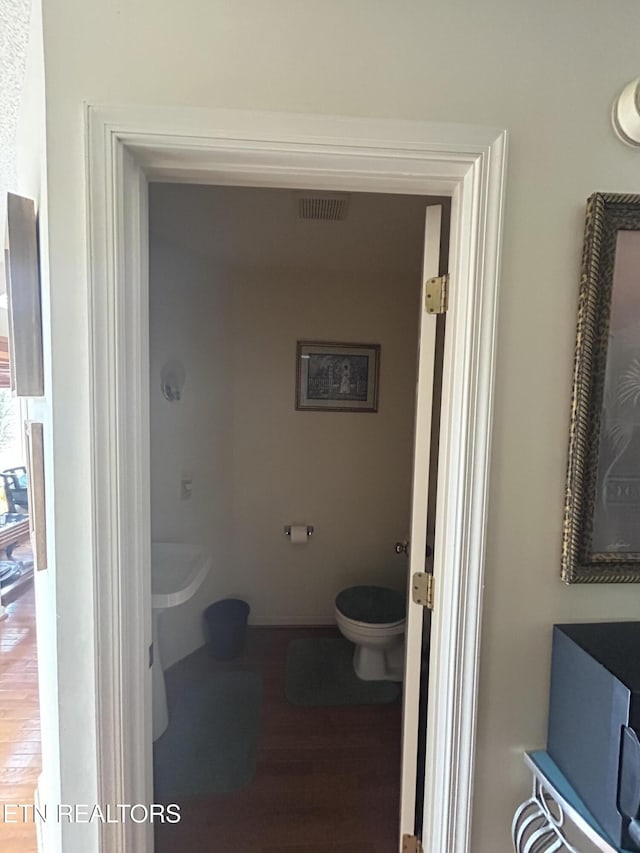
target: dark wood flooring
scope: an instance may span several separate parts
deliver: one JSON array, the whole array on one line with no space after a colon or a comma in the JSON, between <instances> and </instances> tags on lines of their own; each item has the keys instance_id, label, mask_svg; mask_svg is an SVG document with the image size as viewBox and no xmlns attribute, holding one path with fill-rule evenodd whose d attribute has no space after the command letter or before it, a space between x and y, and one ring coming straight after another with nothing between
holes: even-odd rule
<instances>
[{"instance_id":1,"label":"dark wood flooring","mask_svg":"<svg viewBox=\"0 0 640 853\"><path fill-rule=\"evenodd\" d=\"M389 705L306 708L294 707L287 702L284 691L285 656L288 643L294 638L313 635L338 636L336 628L303 629L250 627L246 650L242 663L216 664L205 647L166 671L168 702L191 681L214 669L252 669L264 674L262 724L255 779L247 789L236 793L199 798L181 803L181 823L156 825L155 853L188 850L192 853L375 853L396 853L399 812L401 728L401 700Z\"/></svg>"}]
</instances>

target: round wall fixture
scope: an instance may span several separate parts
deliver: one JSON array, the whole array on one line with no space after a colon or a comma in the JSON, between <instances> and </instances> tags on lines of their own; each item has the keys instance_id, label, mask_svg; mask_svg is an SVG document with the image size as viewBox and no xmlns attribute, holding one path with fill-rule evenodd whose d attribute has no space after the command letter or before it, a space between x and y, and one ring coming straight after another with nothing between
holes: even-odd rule
<instances>
[{"instance_id":1,"label":"round wall fixture","mask_svg":"<svg viewBox=\"0 0 640 853\"><path fill-rule=\"evenodd\" d=\"M161 371L161 388L163 396L170 402L179 401L186 378L185 368L181 362L176 360L171 360L164 365Z\"/></svg>"},{"instance_id":2,"label":"round wall fixture","mask_svg":"<svg viewBox=\"0 0 640 853\"><path fill-rule=\"evenodd\" d=\"M619 138L628 145L635 147L640 147L640 78L636 78L624 88L613 105L612 120L614 129Z\"/></svg>"}]
</instances>

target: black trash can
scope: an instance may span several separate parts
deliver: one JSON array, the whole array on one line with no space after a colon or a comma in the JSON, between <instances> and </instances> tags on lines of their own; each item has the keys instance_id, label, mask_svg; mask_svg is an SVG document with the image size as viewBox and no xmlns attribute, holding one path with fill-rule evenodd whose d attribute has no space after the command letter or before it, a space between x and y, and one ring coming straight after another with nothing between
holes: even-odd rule
<instances>
[{"instance_id":1,"label":"black trash can","mask_svg":"<svg viewBox=\"0 0 640 853\"><path fill-rule=\"evenodd\" d=\"M231 660L240 656L244 649L246 630L250 607L248 603L239 599L226 599L214 603L206 608L203 614L205 634L212 655L219 660Z\"/></svg>"}]
</instances>

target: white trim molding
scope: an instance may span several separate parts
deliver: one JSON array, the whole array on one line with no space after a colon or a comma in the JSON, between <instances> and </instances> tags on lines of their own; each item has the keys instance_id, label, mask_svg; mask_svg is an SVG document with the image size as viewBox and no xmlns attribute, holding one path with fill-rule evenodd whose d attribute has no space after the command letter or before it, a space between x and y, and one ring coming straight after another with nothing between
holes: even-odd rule
<instances>
[{"instance_id":1,"label":"white trim molding","mask_svg":"<svg viewBox=\"0 0 640 853\"><path fill-rule=\"evenodd\" d=\"M472 126L254 112L90 107L86 110L89 256L90 346L92 361L92 455L98 736L100 802L153 802L150 679L147 650L151 640L150 584L147 188L147 180L452 196L450 267L451 293L445 350L435 552L436 602L432 623L423 846L430 853L469 853L474 763L476 712L501 231L506 157L506 131ZM102 853L153 853L152 829L146 825L116 824L102 828Z\"/></svg>"}]
</instances>

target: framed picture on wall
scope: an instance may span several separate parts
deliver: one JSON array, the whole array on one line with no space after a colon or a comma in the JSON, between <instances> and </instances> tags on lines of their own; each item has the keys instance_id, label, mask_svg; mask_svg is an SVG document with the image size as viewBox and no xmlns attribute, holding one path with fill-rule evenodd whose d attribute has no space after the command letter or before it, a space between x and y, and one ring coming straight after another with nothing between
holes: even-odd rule
<instances>
[{"instance_id":1,"label":"framed picture on wall","mask_svg":"<svg viewBox=\"0 0 640 853\"><path fill-rule=\"evenodd\" d=\"M565 500L562 555L562 579L568 583L640 582L640 321L640 194L595 193L587 200L582 270L580 284Z\"/></svg>"},{"instance_id":2,"label":"framed picture on wall","mask_svg":"<svg viewBox=\"0 0 640 853\"><path fill-rule=\"evenodd\" d=\"M41 302L36 214L33 200L9 193L7 197L7 236L5 252L5 268L9 329L11 387L17 396L35 397L44 395L44 381Z\"/></svg>"},{"instance_id":3,"label":"framed picture on wall","mask_svg":"<svg viewBox=\"0 0 640 853\"><path fill-rule=\"evenodd\" d=\"M27 421L25 425L25 429L27 448L27 468L30 533L35 569L39 571L47 568L47 542L44 467L44 447L43 424L39 422Z\"/></svg>"},{"instance_id":4,"label":"framed picture on wall","mask_svg":"<svg viewBox=\"0 0 640 853\"><path fill-rule=\"evenodd\" d=\"M380 344L370 344L298 341L297 352L296 409L312 411L376 412L378 408L378 395L380 360Z\"/></svg>"}]
</instances>

